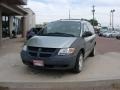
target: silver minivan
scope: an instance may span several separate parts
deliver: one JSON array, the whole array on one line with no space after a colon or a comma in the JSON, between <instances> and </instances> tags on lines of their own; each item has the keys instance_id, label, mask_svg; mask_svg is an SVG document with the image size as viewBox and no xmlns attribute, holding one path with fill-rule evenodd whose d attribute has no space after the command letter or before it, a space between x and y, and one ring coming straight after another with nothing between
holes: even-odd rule
<instances>
[{"instance_id":1,"label":"silver minivan","mask_svg":"<svg viewBox=\"0 0 120 90\"><path fill-rule=\"evenodd\" d=\"M21 56L23 63L29 66L36 67L43 69L50 69L71 70L75 72L75 73L79 73L82 70L84 61L88 56L94 56L95 54L96 36L92 25L87 21L79 19L63 19L65 20L60 20L48 23L41 34L37 36L32 37L31 39L26 42L21 52Z\"/></svg>"}]
</instances>

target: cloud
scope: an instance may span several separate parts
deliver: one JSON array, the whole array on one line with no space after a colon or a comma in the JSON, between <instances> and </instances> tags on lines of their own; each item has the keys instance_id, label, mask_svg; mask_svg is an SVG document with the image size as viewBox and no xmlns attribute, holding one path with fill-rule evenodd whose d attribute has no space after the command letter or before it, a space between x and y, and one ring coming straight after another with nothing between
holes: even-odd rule
<instances>
[{"instance_id":1,"label":"cloud","mask_svg":"<svg viewBox=\"0 0 120 90\"><path fill-rule=\"evenodd\" d=\"M120 5L120 1L118 0L96 0L94 1L96 5L101 6L111 7L113 6L117 7L115 6L119 7Z\"/></svg>"},{"instance_id":2,"label":"cloud","mask_svg":"<svg viewBox=\"0 0 120 90\"><path fill-rule=\"evenodd\" d=\"M119 8L120 4L120 1L118 0L29 0L28 3L27 7L30 7L36 14L36 21L37 25L39 23L47 22L60 19L67 18L68 18L69 14L69 8L71 11L71 17L74 18L85 18L90 19L92 18L92 14L91 9L92 11L92 6L93 4L97 7L94 8L96 9L95 16L98 21L102 24L105 25L109 25L109 20L110 22L109 17L110 19L109 14L111 9L115 9L116 10L115 15L115 23L117 26L120 22L120 19L118 19L120 14L120 6Z\"/></svg>"}]
</instances>

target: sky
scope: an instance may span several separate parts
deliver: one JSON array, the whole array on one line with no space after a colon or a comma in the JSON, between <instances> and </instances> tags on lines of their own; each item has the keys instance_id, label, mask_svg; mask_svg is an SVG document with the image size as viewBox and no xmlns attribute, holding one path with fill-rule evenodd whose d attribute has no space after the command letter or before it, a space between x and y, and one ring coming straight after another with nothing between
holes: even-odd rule
<instances>
[{"instance_id":1,"label":"sky","mask_svg":"<svg viewBox=\"0 0 120 90\"><path fill-rule=\"evenodd\" d=\"M80 18L91 19L92 17L92 6L95 5L95 19L97 19L99 23L100 23L104 26L108 26L110 22L110 10L115 9L114 16L114 25L116 26L120 26L120 0L28 0L28 4L29 5L25 6L30 8L35 12L36 16L36 24L41 24L45 22L50 22L56 20L62 19L66 19L69 18L69 9L71 13L70 12L71 18L76 19L82 19Z\"/></svg>"}]
</instances>

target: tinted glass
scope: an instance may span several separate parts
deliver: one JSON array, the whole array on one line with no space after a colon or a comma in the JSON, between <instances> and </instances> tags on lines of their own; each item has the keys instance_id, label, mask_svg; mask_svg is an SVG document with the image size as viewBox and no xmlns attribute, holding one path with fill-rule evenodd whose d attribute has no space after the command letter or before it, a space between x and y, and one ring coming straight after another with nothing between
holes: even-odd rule
<instances>
[{"instance_id":1,"label":"tinted glass","mask_svg":"<svg viewBox=\"0 0 120 90\"><path fill-rule=\"evenodd\" d=\"M94 35L95 32L93 26L89 23L87 23L87 25L89 29L89 31L91 31Z\"/></svg>"},{"instance_id":2,"label":"tinted glass","mask_svg":"<svg viewBox=\"0 0 120 90\"><path fill-rule=\"evenodd\" d=\"M84 32L89 31L89 29L87 25L88 24L84 24Z\"/></svg>"}]
</instances>

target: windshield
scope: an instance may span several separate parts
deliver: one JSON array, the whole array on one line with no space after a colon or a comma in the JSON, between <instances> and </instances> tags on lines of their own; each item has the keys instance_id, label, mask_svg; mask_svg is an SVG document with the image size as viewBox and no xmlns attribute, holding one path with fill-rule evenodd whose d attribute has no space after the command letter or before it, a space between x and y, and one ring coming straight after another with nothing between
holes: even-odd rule
<instances>
[{"instance_id":1,"label":"windshield","mask_svg":"<svg viewBox=\"0 0 120 90\"><path fill-rule=\"evenodd\" d=\"M50 23L46 26L46 27L43 33L43 35L56 36L63 36L67 37L68 36L72 37L76 37L80 36L81 29L80 24L80 22L65 21L64 21L58 21Z\"/></svg>"}]
</instances>

